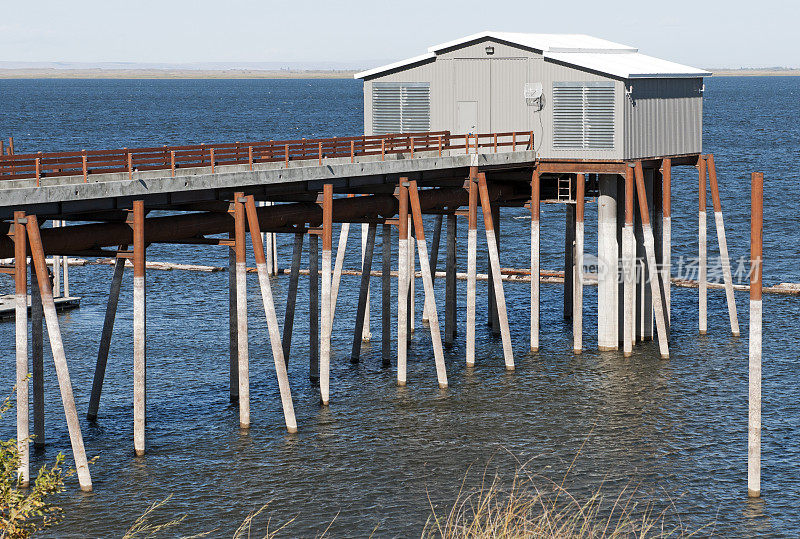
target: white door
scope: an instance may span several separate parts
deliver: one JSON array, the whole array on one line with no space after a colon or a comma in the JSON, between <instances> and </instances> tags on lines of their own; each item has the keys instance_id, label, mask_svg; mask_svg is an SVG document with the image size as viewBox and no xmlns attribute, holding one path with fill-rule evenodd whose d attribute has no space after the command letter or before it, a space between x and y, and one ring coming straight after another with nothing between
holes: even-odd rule
<instances>
[{"instance_id":1,"label":"white door","mask_svg":"<svg viewBox=\"0 0 800 539\"><path fill-rule=\"evenodd\" d=\"M457 134L471 134L476 133L478 120L478 107L477 101L457 101Z\"/></svg>"}]
</instances>

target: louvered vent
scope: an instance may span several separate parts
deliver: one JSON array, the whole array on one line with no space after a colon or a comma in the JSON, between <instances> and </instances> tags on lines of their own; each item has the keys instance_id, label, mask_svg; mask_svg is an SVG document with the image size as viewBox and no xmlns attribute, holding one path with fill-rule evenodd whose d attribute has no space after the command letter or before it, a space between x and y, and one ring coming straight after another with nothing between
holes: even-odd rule
<instances>
[{"instance_id":1,"label":"louvered vent","mask_svg":"<svg viewBox=\"0 0 800 539\"><path fill-rule=\"evenodd\" d=\"M614 149L614 108L615 94L613 82L553 82L553 137L554 149L588 150Z\"/></svg>"},{"instance_id":2,"label":"louvered vent","mask_svg":"<svg viewBox=\"0 0 800 539\"><path fill-rule=\"evenodd\" d=\"M377 83L373 84L372 94L373 116L373 134L377 135L393 133L412 132L422 132L430 130L430 83Z\"/></svg>"}]
</instances>

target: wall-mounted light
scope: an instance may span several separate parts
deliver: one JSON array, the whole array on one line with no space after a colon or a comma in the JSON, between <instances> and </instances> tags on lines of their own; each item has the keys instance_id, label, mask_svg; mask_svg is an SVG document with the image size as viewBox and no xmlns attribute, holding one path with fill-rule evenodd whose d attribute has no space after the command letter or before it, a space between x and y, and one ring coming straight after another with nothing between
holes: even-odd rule
<instances>
[{"instance_id":1,"label":"wall-mounted light","mask_svg":"<svg viewBox=\"0 0 800 539\"><path fill-rule=\"evenodd\" d=\"M489 55L493 55L495 51L494 47L492 46L486 46L485 49L486 54Z\"/></svg>"}]
</instances>

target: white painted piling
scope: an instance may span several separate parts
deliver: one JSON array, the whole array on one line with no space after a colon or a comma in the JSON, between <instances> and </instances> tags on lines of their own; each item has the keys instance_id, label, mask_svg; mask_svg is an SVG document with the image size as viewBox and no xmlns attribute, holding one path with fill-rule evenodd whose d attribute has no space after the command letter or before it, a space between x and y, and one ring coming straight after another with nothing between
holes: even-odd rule
<instances>
[{"instance_id":1,"label":"white painted piling","mask_svg":"<svg viewBox=\"0 0 800 539\"><path fill-rule=\"evenodd\" d=\"M79 422L59 324L47 270L46 262L39 231L39 226L35 216L28 216L26 226L43 307L44 316L53 357L74 458L76 472L81 490L87 492L92 491L92 483ZM144 217L143 206L140 206L142 222ZM134 241L138 234L134 233Z\"/></svg>"},{"instance_id":2,"label":"white painted piling","mask_svg":"<svg viewBox=\"0 0 800 539\"><path fill-rule=\"evenodd\" d=\"M397 386L405 386L407 379L408 316L408 298L409 282L408 273L409 269L408 260L409 249L408 244L408 190L406 178L401 178L398 189L399 211L398 226L399 230L398 251L398 304L397 313L398 317L397 350Z\"/></svg>"},{"instance_id":3,"label":"white painted piling","mask_svg":"<svg viewBox=\"0 0 800 539\"><path fill-rule=\"evenodd\" d=\"M698 218L699 228L698 232L699 252L698 275L698 325L700 334L707 334L707 227L706 204L707 200L706 185L706 160L701 157L698 162L699 174L699 207Z\"/></svg>"},{"instance_id":4,"label":"white painted piling","mask_svg":"<svg viewBox=\"0 0 800 539\"><path fill-rule=\"evenodd\" d=\"M137 456L142 456L145 452L146 394L146 323L145 256L144 219L145 219L144 204L142 200L134 200L133 205L133 264L134 268L133 289L133 425L134 451Z\"/></svg>"},{"instance_id":5,"label":"white painted piling","mask_svg":"<svg viewBox=\"0 0 800 539\"><path fill-rule=\"evenodd\" d=\"M390 354L391 330L391 309L390 305L391 299L391 224L382 224L382 247L381 302L382 306L381 313L381 345L382 367L387 368L391 366Z\"/></svg>"},{"instance_id":6,"label":"white painted piling","mask_svg":"<svg viewBox=\"0 0 800 539\"><path fill-rule=\"evenodd\" d=\"M492 270L492 276L494 295L502 339L505 366L507 370L514 370L515 366L508 322L505 298L502 283L497 243L494 231L490 202L485 174L479 172L478 180L479 193L482 207L490 262Z\"/></svg>"},{"instance_id":7,"label":"white painted piling","mask_svg":"<svg viewBox=\"0 0 800 539\"><path fill-rule=\"evenodd\" d=\"M573 325L573 353L578 354L582 353L583 309L583 285L584 281L583 270L584 248L584 216L585 194L585 174L577 174L576 183L575 240L573 286L573 311L572 315Z\"/></svg>"},{"instance_id":8,"label":"white painted piling","mask_svg":"<svg viewBox=\"0 0 800 539\"><path fill-rule=\"evenodd\" d=\"M297 433L297 425L292 400L285 359L284 360L280 332L268 274L266 269L265 258L259 223L253 196L249 195L246 200L246 211L255 258L263 305L267 322L270 341L285 421L286 428L289 433Z\"/></svg>"},{"instance_id":9,"label":"white painted piling","mask_svg":"<svg viewBox=\"0 0 800 539\"><path fill-rule=\"evenodd\" d=\"M661 236L662 242L662 281L664 289L665 307L667 315L667 322L671 325L671 159L665 158L662 164L662 232Z\"/></svg>"},{"instance_id":10,"label":"white painted piling","mask_svg":"<svg viewBox=\"0 0 800 539\"><path fill-rule=\"evenodd\" d=\"M635 336L635 304L636 294L635 285L636 269L634 223L634 169L630 166L626 169L625 184L625 223L622 235L622 243L624 306L623 353L625 357L631 357Z\"/></svg>"},{"instance_id":11,"label":"white painted piling","mask_svg":"<svg viewBox=\"0 0 800 539\"><path fill-rule=\"evenodd\" d=\"M228 314L229 360L229 399L230 403L237 402L239 397L238 388L238 346L237 342L238 338L237 317L237 297L236 293L237 281L236 262L235 239L235 233L229 233L228 265ZM233 209L231 208L229 213L233 216Z\"/></svg>"},{"instance_id":12,"label":"white painted piling","mask_svg":"<svg viewBox=\"0 0 800 539\"><path fill-rule=\"evenodd\" d=\"M322 243L322 280L321 333L320 358L320 389L321 401L323 405L328 405L330 393L330 372L331 350L332 320L333 313L332 298L332 277L331 273L332 255L332 222L333 184L324 184L323 189L323 202L322 206L323 214Z\"/></svg>"},{"instance_id":13,"label":"white painted piling","mask_svg":"<svg viewBox=\"0 0 800 539\"><path fill-rule=\"evenodd\" d=\"M477 255L477 219L478 189L476 184L477 176L477 167L471 167L468 185L469 202L468 207L468 253L467 276L467 286L466 343L466 366L474 366L475 360L476 289Z\"/></svg>"},{"instance_id":14,"label":"white painted piling","mask_svg":"<svg viewBox=\"0 0 800 539\"><path fill-rule=\"evenodd\" d=\"M26 488L30 481L29 421L28 337L27 251L26 222L25 213L21 211L14 211L13 236L15 256L14 267L15 293L15 327L16 349L16 408L17 430L17 446L19 459L18 474L18 481L20 486Z\"/></svg>"},{"instance_id":15,"label":"white painted piling","mask_svg":"<svg viewBox=\"0 0 800 539\"><path fill-rule=\"evenodd\" d=\"M432 278L435 282L438 264L438 259L443 219L443 215L439 214L435 218L431 249L430 257L431 261L431 272ZM423 309L422 323L427 324L429 319L428 310L428 302L426 297Z\"/></svg>"},{"instance_id":16,"label":"white painted piling","mask_svg":"<svg viewBox=\"0 0 800 539\"><path fill-rule=\"evenodd\" d=\"M538 170L534 169L532 174L530 212L531 210L531 278L530 345L531 352L537 352L539 349L539 344L540 296L540 178Z\"/></svg>"},{"instance_id":17,"label":"white painted piling","mask_svg":"<svg viewBox=\"0 0 800 539\"><path fill-rule=\"evenodd\" d=\"M331 302L332 318L335 317L335 312L338 296L338 292L340 284L350 228L350 223L345 222L341 224L336 256L333 273L331 289Z\"/></svg>"},{"instance_id":18,"label":"white painted piling","mask_svg":"<svg viewBox=\"0 0 800 539\"><path fill-rule=\"evenodd\" d=\"M408 299L409 304L408 309L408 338L409 342L415 330L415 305L416 295L415 291L416 273L416 262L415 243L413 240L415 232L413 227L411 215L409 213L408 222L409 237L408 248L408 270L407 275L409 280Z\"/></svg>"},{"instance_id":19,"label":"white painted piling","mask_svg":"<svg viewBox=\"0 0 800 539\"><path fill-rule=\"evenodd\" d=\"M619 345L618 310L619 306L618 295L619 291L618 280L619 270L618 266L619 256L619 247L617 241L617 180L615 175L600 175L598 181L599 190L598 205L598 291L597 295L598 307L598 349L602 351L617 350Z\"/></svg>"},{"instance_id":20,"label":"white painted piling","mask_svg":"<svg viewBox=\"0 0 800 539\"><path fill-rule=\"evenodd\" d=\"M718 183L715 164L713 155L708 155L706 159L707 161L707 169L709 177L713 204L717 236L723 274L730 325L733 336L739 336L740 332L731 271L730 261L729 257Z\"/></svg>"},{"instance_id":21,"label":"white painted piling","mask_svg":"<svg viewBox=\"0 0 800 539\"><path fill-rule=\"evenodd\" d=\"M762 374L762 329L763 309L762 305L763 239L763 174L754 172L751 176L751 249L750 294L749 346L748 445L748 497L760 497L761 489L761 396Z\"/></svg>"},{"instance_id":22,"label":"white painted piling","mask_svg":"<svg viewBox=\"0 0 800 539\"><path fill-rule=\"evenodd\" d=\"M443 352L443 346L433 285L423 225L421 208L416 181L410 181L409 186L409 196L412 212L420 261L423 284L426 300L430 309L429 327L433 346L435 363L439 388L446 388L448 384Z\"/></svg>"},{"instance_id":23,"label":"white painted piling","mask_svg":"<svg viewBox=\"0 0 800 539\"><path fill-rule=\"evenodd\" d=\"M234 194L234 227L236 263L236 303L238 387L239 420L240 428L247 429L250 425L248 328L247 320L246 259L246 221L244 199L244 193L238 192ZM265 271L269 272L265 265Z\"/></svg>"}]
</instances>

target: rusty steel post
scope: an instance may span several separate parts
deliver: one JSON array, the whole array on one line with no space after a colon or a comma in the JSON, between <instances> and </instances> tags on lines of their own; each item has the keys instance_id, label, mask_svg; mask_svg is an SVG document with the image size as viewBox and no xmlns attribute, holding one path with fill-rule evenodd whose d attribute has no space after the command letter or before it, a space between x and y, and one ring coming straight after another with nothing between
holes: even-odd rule
<instances>
[{"instance_id":1,"label":"rusty steel post","mask_svg":"<svg viewBox=\"0 0 800 539\"><path fill-rule=\"evenodd\" d=\"M321 401L323 405L328 405L330 392L330 369L331 351L332 317L333 313L331 288L332 254L333 184L324 184L323 189L323 200L322 204L323 212L322 237L322 280L321 331L320 360L320 389Z\"/></svg>"},{"instance_id":2,"label":"rusty steel post","mask_svg":"<svg viewBox=\"0 0 800 539\"><path fill-rule=\"evenodd\" d=\"M635 325L636 275L637 271L636 264L634 222L634 165L630 164L626 170L624 186L625 199L624 210L625 221L622 235L623 297L624 314L623 319L623 355L630 358L635 340Z\"/></svg>"},{"instance_id":3,"label":"rusty steel post","mask_svg":"<svg viewBox=\"0 0 800 539\"><path fill-rule=\"evenodd\" d=\"M763 311L762 305L763 271L763 173L751 173L751 241L749 348L749 373L748 454L748 497L760 497L761 485L761 396L762 374L762 333Z\"/></svg>"},{"instance_id":4,"label":"rusty steel post","mask_svg":"<svg viewBox=\"0 0 800 539\"><path fill-rule=\"evenodd\" d=\"M498 245L495 235L492 217L491 204L485 174L479 172L478 177L479 194L483 213L486 236L492 273L494 296L501 333L503 346L505 366L507 370L514 370L515 367L509 327L499 261Z\"/></svg>"},{"instance_id":5,"label":"rusty steel post","mask_svg":"<svg viewBox=\"0 0 800 539\"><path fill-rule=\"evenodd\" d=\"M739 336L740 332L732 279L731 269L723 217L718 183L714 158L713 154L709 154L706 158L711 190L715 218L716 230L721 261L728 310L731 329L733 336Z\"/></svg>"},{"instance_id":6,"label":"rusty steel post","mask_svg":"<svg viewBox=\"0 0 800 539\"><path fill-rule=\"evenodd\" d=\"M409 287L408 274L408 183L407 178L400 177L398 191L399 212L398 217L399 236L398 251L398 304L397 313L398 317L397 348L397 386L405 386L407 377L408 319L408 307L407 296Z\"/></svg>"},{"instance_id":7,"label":"rusty steel post","mask_svg":"<svg viewBox=\"0 0 800 539\"><path fill-rule=\"evenodd\" d=\"M662 280L664 289L665 305L668 325L671 321L671 158L665 158L662 164L662 263Z\"/></svg>"},{"instance_id":8,"label":"rusty steel post","mask_svg":"<svg viewBox=\"0 0 800 539\"><path fill-rule=\"evenodd\" d=\"M653 231L650 223L647 196L645 189L644 176L641 161L637 161L635 167L635 178L642 224L643 241L647 259L648 278L650 282L652 302L652 306L655 316L660 352L662 359L669 359L669 350L666 329L666 318L662 300L660 277L656 264Z\"/></svg>"},{"instance_id":9,"label":"rusty steel post","mask_svg":"<svg viewBox=\"0 0 800 539\"><path fill-rule=\"evenodd\" d=\"M134 450L137 457L145 454L146 395L146 315L145 250L146 246L144 233L145 219L144 204L142 200L134 200L133 205L133 268L134 272L133 295L133 386Z\"/></svg>"},{"instance_id":10,"label":"rusty steel post","mask_svg":"<svg viewBox=\"0 0 800 539\"><path fill-rule=\"evenodd\" d=\"M15 249L14 277L15 283L15 323L16 345L16 390L17 446L19 462L18 469L18 482L21 487L26 488L30 481L29 422L28 340L27 246L25 213L21 211L14 211L13 234Z\"/></svg>"},{"instance_id":11,"label":"rusty steel post","mask_svg":"<svg viewBox=\"0 0 800 539\"><path fill-rule=\"evenodd\" d=\"M39 232L39 226L36 216L28 216L26 225L32 260L35 269L42 302L45 319L64 409L79 483L81 490L87 492L92 490L92 483L79 422L59 324L54 301L48 275L46 261Z\"/></svg>"},{"instance_id":12,"label":"rusty steel post","mask_svg":"<svg viewBox=\"0 0 800 539\"><path fill-rule=\"evenodd\" d=\"M706 178L707 172L705 159L701 158L698 162L699 172L699 210L698 214L699 228L698 234L699 250L698 281L698 325L700 334L706 334L707 330L707 227L706 204L707 200L706 183Z\"/></svg>"},{"instance_id":13,"label":"rusty steel post","mask_svg":"<svg viewBox=\"0 0 800 539\"><path fill-rule=\"evenodd\" d=\"M291 433L297 432L297 427L288 377L281 341L280 334L269 278L266 269L266 261L260 228L253 196L251 195L246 198L246 212L257 270L261 293L268 329L271 347L279 388L287 431Z\"/></svg>"},{"instance_id":14,"label":"rusty steel post","mask_svg":"<svg viewBox=\"0 0 800 539\"><path fill-rule=\"evenodd\" d=\"M531 220L531 277L530 346L531 352L537 352L539 349L540 289L540 178L538 170L534 169L532 174L531 187L531 200L530 204Z\"/></svg>"},{"instance_id":15,"label":"rusty steel post","mask_svg":"<svg viewBox=\"0 0 800 539\"><path fill-rule=\"evenodd\" d=\"M240 428L245 429L249 428L250 422L249 379L248 321L247 316L247 296L246 283L247 279L246 254L246 222L244 198L244 192L235 192L233 201L234 211L234 237L236 265L236 311L237 333L237 367L239 418ZM211 153L213 168L213 147Z\"/></svg>"},{"instance_id":16,"label":"rusty steel post","mask_svg":"<svg viewBox=\"0 0 800 539\"><path fill-rule=\"evenodd\" d=\"M573 347L573 353L578 354L582 353L583 311L583 287L584 281L583 268L584 246L584 218L585 196L585 174L577 174L576 185L575 238L573 285Z\"/></svg>"}]
</instances>

